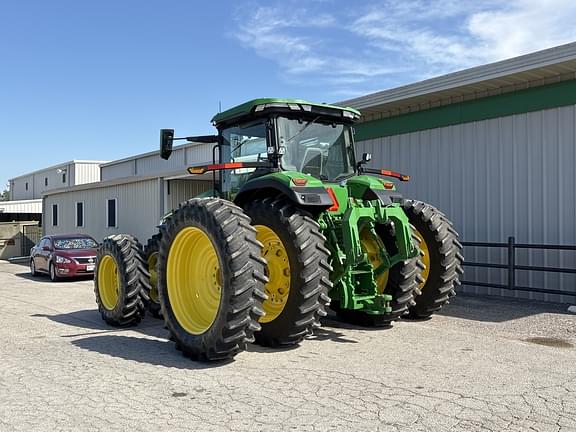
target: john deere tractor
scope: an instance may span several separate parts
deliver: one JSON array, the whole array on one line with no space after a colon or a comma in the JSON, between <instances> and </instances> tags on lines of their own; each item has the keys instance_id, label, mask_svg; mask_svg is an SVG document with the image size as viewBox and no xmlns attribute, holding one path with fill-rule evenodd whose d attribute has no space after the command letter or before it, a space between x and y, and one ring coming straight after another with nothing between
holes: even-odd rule
<instances>
[{"instance_id":1,"label":"john deere tractor","mask_svg":"<svg viewBox=\"0 0 576 432\"><path fill-rule=\"evenodd\" d=\"M328 306L343 320L369 326L386 326L401 317L427 318L442 307L454 295L462 262L458 237L447 217L429 204L402 198L391 179L408 182L408 176L388 170L368 168L369 153L357 160L354 153L353 126L361 114L354 109L297 100L256 99L216 115L212 120L218 135L175 138L173 130L161 130L161 158L169 159L175 139L214 144L214 164L187 168L190 175L213 173L214 191L186 201L166 216L145 249L130 234L107 237L99 250L95 282L96 300L103 318L114 327L138 324L147 309L162 317L178 349L195 360L222 360L232 358L250 342L272 347L295 346L319 326Z\"/></svg>"}]
</instances>

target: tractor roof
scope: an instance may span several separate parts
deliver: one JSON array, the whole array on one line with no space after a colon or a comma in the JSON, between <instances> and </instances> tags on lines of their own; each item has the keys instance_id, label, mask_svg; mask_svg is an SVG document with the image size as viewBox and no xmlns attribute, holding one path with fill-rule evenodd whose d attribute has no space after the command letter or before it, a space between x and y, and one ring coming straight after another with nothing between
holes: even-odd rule
<instances>
[{"instance_id":1,"label":"tractor roof","mask_svg":"<svg viewBox=\"0 0 576 432\"><path fill-rule=\"evenodd\" d=\"M297 99L262 98L258 99L254 99L215 115L212 119L212 123L216 125L240 118L255 113L267 111L302 112L309 112L313 114L342 117L349 120L355 120L361 116L360 112L350 107L342 107L321 103L315 103Z\"/></svg>"}]
</instances>

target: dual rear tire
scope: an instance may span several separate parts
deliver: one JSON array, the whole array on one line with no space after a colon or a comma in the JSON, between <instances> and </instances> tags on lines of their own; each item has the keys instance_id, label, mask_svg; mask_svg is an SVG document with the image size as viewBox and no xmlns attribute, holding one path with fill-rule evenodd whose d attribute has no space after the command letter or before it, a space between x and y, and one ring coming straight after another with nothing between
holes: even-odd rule
<instances>
[{"instance_id":1,"label":"dual rear tire","mask_svg":"<svg viewBox=\"0 0 576 432\"><path fill-rule=\"evenodd\" d=\"M219 199L192 199L174 212L162 228L158 268L159 298L166 324L177 347L187 356L196 360L226 360L243 350L250 341L264 346L286 347L298 344L319 325L329 299L327 294L330 287L328 253L318 224L309 216L284 199L267 198L249 203L244 210L227 201Z\"/></svg>"},{"instance_id":2,"label":"dual rear tire","mask_svg":"<svg viewBox=\"0 0 576 432\"><path fill-rule=\"evenodd\" d=\"M415 303L409 308L408 317L415 318L427 318L449 303L449 299L456 294L455 289L460 283L459 277L463 272L462 267L464 259L462 255L462 246L458 240L458 235L451 223L444 214L430 204L414 200L405 200L402 206L413 228L421 253L421 259L424 265L424 269L421 274L422 278L418 288L421 293L415 299Z\"/></svg>"},{"instance_id":3,"label":"dual rear tire","mask_svg":"<svg viewBox=\"0 0 576 432\"><path fill-rule=\"evenodd\" d=\"M265 299L264 286L267 281L265 273L266 262L261 256L261 245L256 238L256 229L250 225L250 220L241 209L228 201L213 198L191 199L174 212L161 228L161 238L158 268L158 292L165 323L178 349L191 359L203 361L226 360L232 358L254 340L254 333L260 329L258 321L264 314L262 303Z\"/></svg>"},{"instance_id":4,"label":"dual rear tire","mask_svg":"<svg viewBox=\"0 0 576 432\"><path fill-rule=\"evenodd\" d=\"M126 327L138 324L144 316L145 310L142 294L145 263L142 246L132 235L121 234L105 238L98 250L95 274L94 278L96 302L100 313L104 321L115 327Z\"/></svg>"}]
</instances>

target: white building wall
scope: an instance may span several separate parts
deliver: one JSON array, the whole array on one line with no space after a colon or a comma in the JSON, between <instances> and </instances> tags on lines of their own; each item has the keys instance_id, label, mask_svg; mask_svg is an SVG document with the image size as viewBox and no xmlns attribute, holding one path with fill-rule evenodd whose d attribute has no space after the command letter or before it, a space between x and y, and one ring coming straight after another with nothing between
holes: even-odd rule
<instances>
[{"instance_id":1,"label":"white building wall","mask_svg":"<svg viewBox=\"0 0 576 432\"><path fill-rule=\"evenodd\" d=\"M173 180L168 180L170 185L166 192L167 197L166 212L178 208L179 204L191 198L213 189L213 183L210 181L197 181L178 179Z\"/></svg>"},{"instance_id":2,"label":"white building wall","mask_svg":"<svg viewBox=\"0 0 576 432\"><path fill-rule=\"evenodd\" d=\"M53 190L76 185L100 181L100 161L72 161L60 164L19 177L10 180L11 200L41 199L44 193ZM58 173L58 170L65 170L65 177L63 172ZM28 183L28 189L26 189L26 183Z\"/></svg>"},{"instance_id":3,"label":"white building wall","mask_svg":"<svg viewBox=\"0 0 576 432\"><path fill-rule=\"evenodd\" d=\"M387 168L411 175L411 182L396 184L405 197L424 200L438 207L453 220L464 241L505 242L508 236L515 236L517 243L536 243L576 245L576 134L576 105L440 128L364 141L357 144L357 153L370 152L374 155L370 166ZM517 264L575 268L576 252L517 250ZM516 285L576 291L576 276L518 271ZM506 250L486 248L465 248L466 261L479 262L506 263ZM505 283L505 273L498 270L467 267L464 280ZM516 292L515 296L566 302L574 301L574 297L534 293ZM476 293L511 295L507 290L463 287Z\"/></svg>"},{"instance_id":4,"label":"white building wall","mask_svg":"<svg viewBox=\"0 0 576 432\"><path fill-rule=\"evenodd\" d=\"M110 234L126 233L134 235L143 243L156 232L156 227L159 221L160 197L159 179L150 179L131 183L62 192L48 195L44 199L43 222L45 234L76 233L87 233L99 241ZM117 228L110 228L106 226L107 222L106 217L107 199L117 199ZM84 227L76 227L76 202L84 202ZM52 204L58 205L58 226L52 226Z\"/></svg>"},{"instance_id":5,"label":"white building wall","mask_svg":"<svg viewBox=\"0 0 576 432\"><path fill-rule=\"evenodd\" d=\"M36 200L29 200L7 201L0 201L0 213L27 213L38 214L42 213L42 202L41 198Z\"/></svg>"},{"instance_id":6,"label":"white building wall","mask_svg":"<svg viewBox=\"0 0 576 432\"><path fill-rule=\"evenodd\" d=\"M101 180L105 181L122 178L130 177L135 175L135 165L134 160L126 160L128 161L114 162L100 167L101 176Z\"/></svg>"},{"instance_id":7,"label":"white building wall","mask_svg":"<svg viewBox=\"0 0 576 432\"><path fill-rule=\"evenodd\" d=\"M34 199L35 196L34 191L34 179L33 175L26 175L10 181L10 186L11 200L27 200Z\"/></svg>"},{"instance_id":8,"label":"white building wall","mask_svg":"<svg viewBox=\"0 0 576 432\"><path fill-rule=\"evenodd\" d=\"M92 163L78 163L71 166L71 171L70 175L71 185L78 185L100 181L100 165Z\"/></svg>"},{"instance_id":9,"label":"white building wall","mask_svg":"<svg viewBox=\"0 0 576 432\"><path fill-rule=\"evenodd\" d=\"M207 164L212 162L212 152L213 144L207 144L191 143L184 145L175 147L169 160L161 159L158 151L151 152L125 159L108 163L101 166L101 177L102 181L124 178L136 175L139 176L186 174L186 169L188 166L195 165Z\"/></svg>"}]
</instances>

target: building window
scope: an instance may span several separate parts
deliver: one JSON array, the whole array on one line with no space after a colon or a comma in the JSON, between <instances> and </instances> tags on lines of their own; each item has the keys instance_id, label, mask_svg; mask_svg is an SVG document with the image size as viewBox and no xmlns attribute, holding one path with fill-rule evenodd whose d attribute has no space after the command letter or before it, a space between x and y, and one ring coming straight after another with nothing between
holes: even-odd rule
<instances>
[{"instance_id":1,"label":"building window","mask_svg":"<svg viewBox=\"0 0 576 432\"><path fill-rule=\"evenodd\" d=\"M53 204L52 207L52 224L53 226L57 226L58 224L58 206L57 204Z\"/></svg>"},{"instance_id":2,"label":"building window","mask_svg":"<svg viewBox=\"0 0 576 432\"><path fill-rule=\"evenodd\" d=\"M84 207L84 203L82 202L76 202L76 227L84 227L84 211L83 213Z\"/></svg>"},{"instance_id":3,"label":"building window","mask_svg":"<svg viewBox=\"0 0 576 432\"><path fill-rule=\"evenodd\" d=\"M66 183L66 173L62 173L62 183Z\"/></svg>"},{"instance_id":4,"label":"building window","mask_svg":"<svg viewBox=\"0 0 576 432\"><path fill-rule=\"evenodd\" d=\"M29 185L27 181L25 184L25 190L28 191Z\"/></svg>"},{"instance_id":5,"label":"building window","mask_svg":"<svg viewBox=\"0 0 576 432\"><path fill-rule=\"evenodd\" d=\"M45 181L44 182L45 186L48 186L48 179L49 178L45 177Z\"/></svg>"},{"instance_id":6,"label":"building window","mask_svg":"<svg viewBox=\"0 0 576 432\"><path fill-rule=\"evenodd\" d=\"M107 202L107 216L106 214L107 222L107 227L113 227L113 228L117 227L117 200L115 199L109 199Z\"/></svg>"}]
</instances>

